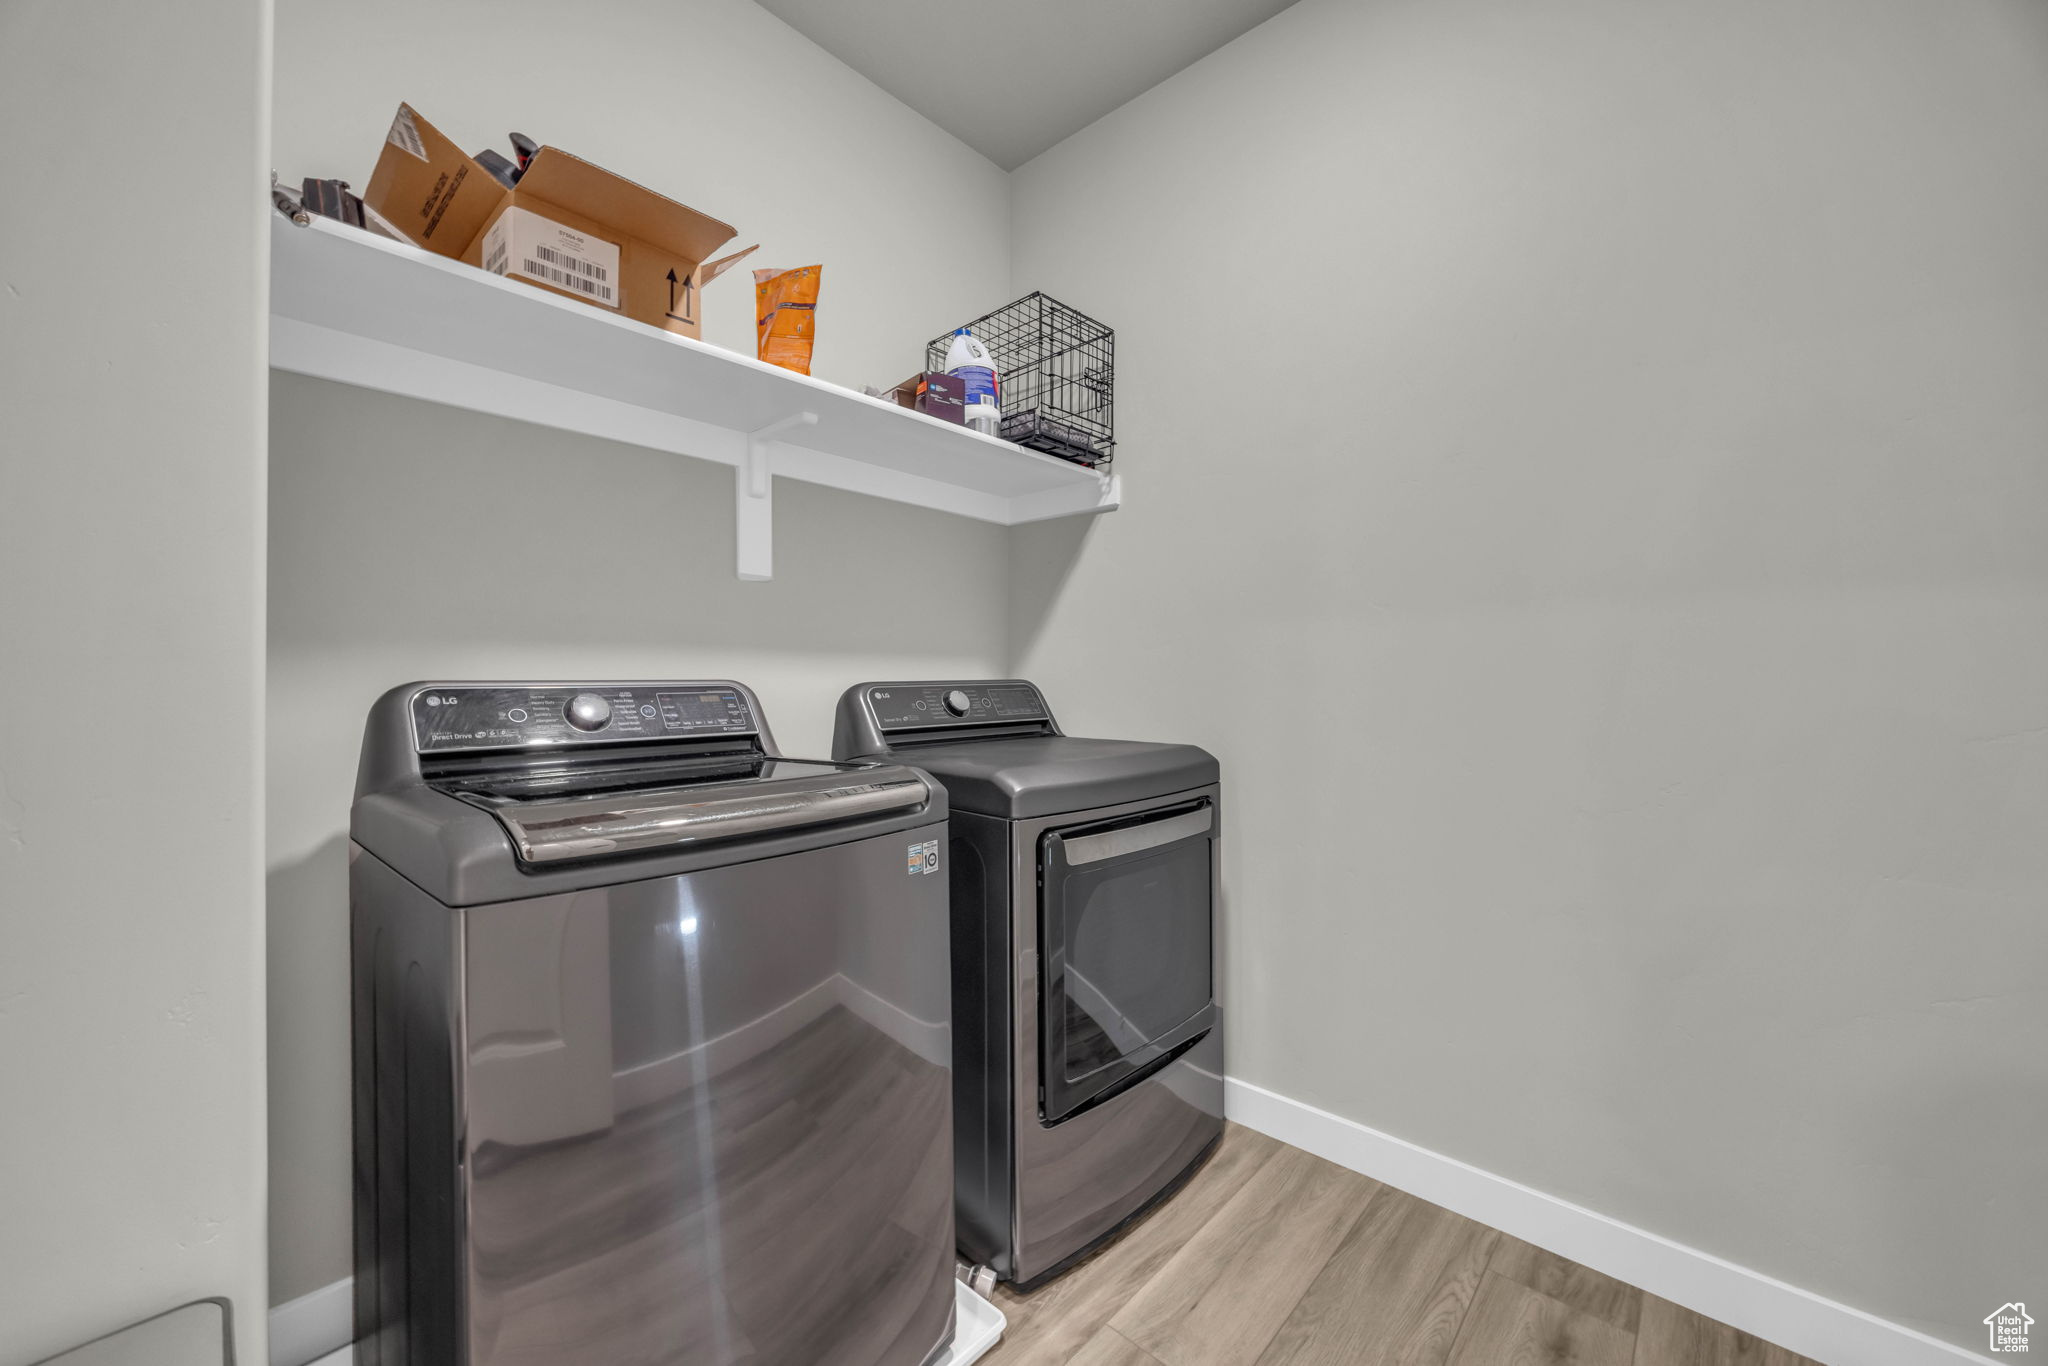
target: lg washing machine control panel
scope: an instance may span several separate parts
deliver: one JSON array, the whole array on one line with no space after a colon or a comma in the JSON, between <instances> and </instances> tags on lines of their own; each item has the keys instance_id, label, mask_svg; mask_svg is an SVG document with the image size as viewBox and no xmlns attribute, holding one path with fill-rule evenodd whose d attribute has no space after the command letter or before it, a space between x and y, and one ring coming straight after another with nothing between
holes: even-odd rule
<instances>
[{"instance_id":1,"label":"lg washing machine control panel","mask_svg":"<svg viewBox=\"0 0 2048 1366\"><path fill-rule=\"evenodd\" d=\"M1049 721L1049 711L1035 688L1025 683L966 683L948 684L877 685L869 688L866 696L878 728L885 732L978 724L1013 724Z\"/></svg>"},{"instance_id":2,"label":"lg washing machine control panel","mask_svg":"<svg viewBox=\"0 0 2048 1366\"><path fill-rule=\"evenodd\" d=\"M475 687L456 685L423 688L412 697L411 712L416 750L421 753L720 736L752 736L760 730L746 696L733 688L709 684L591 684Z\"/></svg>"}]
</instances>

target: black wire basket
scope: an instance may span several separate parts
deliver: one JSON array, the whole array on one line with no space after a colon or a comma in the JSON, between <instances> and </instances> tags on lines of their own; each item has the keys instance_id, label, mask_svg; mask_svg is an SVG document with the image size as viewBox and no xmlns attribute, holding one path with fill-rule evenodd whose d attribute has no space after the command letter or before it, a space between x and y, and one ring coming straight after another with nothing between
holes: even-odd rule
<instances>
[{"instance_id":1,"label":"black wire basket","mask_svg":"<svg viewBox=\"0 0 2048 1366\"><path fill-rule=\"evenodd\" d=\"M1000 435L1023 446L1094 468L1106 467L1113 459L1113 330L1038 291L966 324L989 350L1000 384ZM952 331L929 342L925 370L943 372Z\"/></svg>"}]
</instances>

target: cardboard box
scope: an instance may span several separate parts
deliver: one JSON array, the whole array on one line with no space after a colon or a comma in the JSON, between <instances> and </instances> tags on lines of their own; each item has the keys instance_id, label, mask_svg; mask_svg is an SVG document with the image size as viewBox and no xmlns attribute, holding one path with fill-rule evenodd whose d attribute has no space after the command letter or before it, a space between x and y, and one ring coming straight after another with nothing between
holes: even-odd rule
<instances>
[{"instance_id":1,"label":"cardboard box","mask_svg":"<svg viewBox=\"0 0 2048 1366\"><path fill-rule=\"evenodd\" d=\"M938 416L943 420L965 424L966 380L938 372L920 372L903 381L891 392L895 402L901 407Z\"/></svg>"},{"instance_id":2,"label":"cardboard box","mask_svg":"<svg viewBox=\"0 0 2048 1366\"><path fill-rule=\"evenodd\" d=\"M427 250L693 338L701 336L701 294L704 287L756 248L712 260L710 254L733 237L734 228L551 146L540 149L515 187L508 189L408 105L400 105L363 202Z\"/></svg>"},{"instance_id":3,"label":"cardboard box","mask_svg":"<svg viewBox=\"0 0 2048 1366\"><path fill-rule=\"evenodd\" d=\"M919 378L916 392L915 409L949 422L964 424L966 420L965 405L967 382L965 378L934 372L928 372Z\"/></svg>"}]
</instances>

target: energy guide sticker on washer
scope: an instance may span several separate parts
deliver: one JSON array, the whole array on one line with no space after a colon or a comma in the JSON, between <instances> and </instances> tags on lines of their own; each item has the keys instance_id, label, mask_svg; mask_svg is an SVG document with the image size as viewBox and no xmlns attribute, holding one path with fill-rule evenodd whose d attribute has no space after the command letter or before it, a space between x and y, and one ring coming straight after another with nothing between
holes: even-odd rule
<instances>
[{"instance_id":1,"label":"energy guide sticker on washer","mask_svg":"<svg viewBox=\"0 0 2048 1366\"><path fill-rule=\"evenodd\" d=\"M940 864L939 841L934 840L908 846L908 862L907 871L910 875L931 874L939 870Z\"/></svg>"}]
</instances>

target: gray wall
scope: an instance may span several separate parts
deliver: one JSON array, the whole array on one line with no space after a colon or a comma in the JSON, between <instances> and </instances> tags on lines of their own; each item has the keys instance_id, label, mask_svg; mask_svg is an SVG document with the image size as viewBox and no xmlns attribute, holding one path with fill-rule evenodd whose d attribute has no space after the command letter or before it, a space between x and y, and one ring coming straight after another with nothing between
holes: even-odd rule
<instances>
[{"instance_id":1,"label":"gray wall","mask_svg":"<svg viewBox=\"0 0 2048 1366\"><path fill-rule=\"evenodd\" d=\"M263 437L269 5L258 0L166 5L145 0L7 0L0 10L0 349L0 965L0 1366L17 1366L201 1296L232 1300L246 1360L262 1360L264 1203L261 834Z\"/></svg>"},{"instance_id":2,"label":"gray wall","mask_svg":"<svg viewBox=\"0 0 2048 1366\"><path fill-rule=\"evenodd\" d=\"M731 469L280 374L273 385L269 806L273 1300L284 1301L349 1275L348 1050L345 831L362 715L382 688L423 676L733 676L756 687L785 751L825 753L837 692L859 678L908 674L1000 674L1006 666L1006 532L994 526L781 480L776 491L776 579L760 585L735 580ZM394 107L405 99L466 146L502 145L509 126L570 149L737 225L763 265L825 264L815 373L843 384L892 383L921 367L923 340L1009 297L1007 187L1002 173L747 2L617 3L576 11L577 23L603 22L588 59L530 39L569 13L549 4L350 4L287 0L278 13L276 159L285 175L335 174L364 185ZM743 269L707 290L707 340L751 353L752 283Z\"/></svg>"},{"instance_id":3,"label":"gray wall","mask_svg":"<svg viewBox=\"0 0 2048 1366\"><path fill-rule=\"evenodd\" d=\"M1732 1L1308 0L1017 171L1013 276L1117 324L1123 511L1013 534L1015 664L1048 688L1071 729L1212 742L1233 793L1226 870L1235 1075L1838 1300L1969 1346L1983 1315L2048 1269L2048 537L2048 14L2037 0Z\"/></svg>"}]
</instances>

